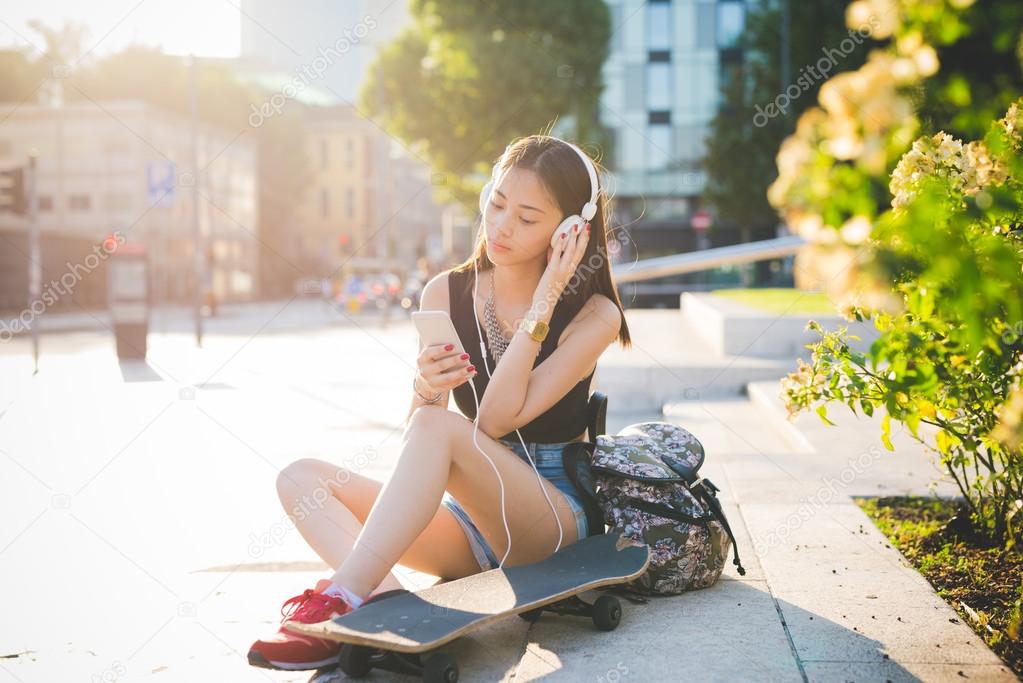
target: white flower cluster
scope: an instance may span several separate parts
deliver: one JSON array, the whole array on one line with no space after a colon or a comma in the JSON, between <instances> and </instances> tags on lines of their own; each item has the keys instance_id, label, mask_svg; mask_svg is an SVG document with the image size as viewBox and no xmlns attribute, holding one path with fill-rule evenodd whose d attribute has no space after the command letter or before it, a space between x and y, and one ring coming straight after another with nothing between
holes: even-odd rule
<instances>
[{"instance_id":1,"label":"white flower cluster","mask_svg":"<svg viewBox=\"0 0 1023 683\"><path fill-rule=\"evenodd\" d=\"M893 196L892 207L896 209L907 206L918 193L921 181L926 177L938 177L946 179L954 191L971 196L986 186L1001 184L1007 178L1007 169L992 157L982 142L972 142L965 144L944 132L940 132L930 137L921 137L914 142L910 151L903 155L892 174L889 187Z\"/></svg>"}]
</instances>

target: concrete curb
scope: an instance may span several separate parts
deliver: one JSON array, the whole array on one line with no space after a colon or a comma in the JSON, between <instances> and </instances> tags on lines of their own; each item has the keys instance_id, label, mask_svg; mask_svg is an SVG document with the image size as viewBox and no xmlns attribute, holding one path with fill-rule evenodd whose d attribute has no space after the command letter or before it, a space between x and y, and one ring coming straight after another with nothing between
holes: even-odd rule
<instances>
[{"instance_id":1,"label":"concrete curb","mask_svg":"<svg viewBox=\"0 0 1023 683\"><path fill-rule=\"evenodd\" d=\"M686 292L681 295L681 308L684 319L710 346L713 351L722 355L736 355L793 359L810 355L805 345L818 340L818 335L805 329L808 320L813 319L820 323L825 330L832 330L842 326L848 327L849 333L861 337L858 341L852 340L850 345L859 350L867 348L878 335L878 331L870 323L850 322L836 314L778 314L755 309L712 294Z\"/></svg>"}]
</instances>

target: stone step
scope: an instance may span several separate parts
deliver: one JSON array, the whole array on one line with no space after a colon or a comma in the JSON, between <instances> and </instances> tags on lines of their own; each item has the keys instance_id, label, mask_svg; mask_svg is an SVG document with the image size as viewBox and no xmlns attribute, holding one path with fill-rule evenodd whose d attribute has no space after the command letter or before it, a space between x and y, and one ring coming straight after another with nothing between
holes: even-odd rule
<instances>
[{"instance_id":1,"label":"stone step","mask_svg":"<svg viewBox=\"0 0 1023 683\"><path fill-rule=\"evenodd\" d=\"M664 404L679 400L713 399L744 394L746 384L752 381L780 378L796 367L791 360L766 359L737 355L723 355L713 350L675 310L655 309L651 310L627 310L626 318L634 343L627 351L615 342L605 351L598 365L594 387L608 394L613 409L631 411L661 410Z\"/></svg>"}]
</instances>

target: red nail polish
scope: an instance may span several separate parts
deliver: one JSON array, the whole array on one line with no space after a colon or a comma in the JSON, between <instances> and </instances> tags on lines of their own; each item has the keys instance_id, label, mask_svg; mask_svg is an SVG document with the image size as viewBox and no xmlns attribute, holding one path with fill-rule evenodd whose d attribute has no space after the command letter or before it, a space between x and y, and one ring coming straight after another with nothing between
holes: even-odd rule
<instances>
[{"instance_id":1,"label":"red nail polish","mask_svg":"<svg viewBox=\"0 0 1023 683\"><path fill-rule=\"evenodd\" d=\"M461 360L465 360L469 358L469 354L465 353L463 353L460 357Z\"/></svg>"},{"instance_id":2,"label":"red nail polish","mask_svg":"<svg viewBox=\"0 0 1023 683\"><path fill-rule=\"evenodd\" d=\"M562 239L566 238L567 234L566 233L562 233L561 236Z\"/></svg>"},{"instance_id":3,"label":"red nail polish","mask_svg":"<svg viewBox=\"0 0 1023 683\"><path fill-rule=\"evenodd\" d=\"M474 365L471 365L466 368L468 372L472 372L476 370L475 369Z\"/></svg>"},{"instance_id":4,"label":"red nail polish","mask_svg":"<svg viewBox=\"0 0 1023 683\"><path fill-rule=\"evenodd\" d=\"M574 225L573 226L573 232L577 232L578 230L578 224Z\"/></svg>"},{"instance_id":5,"label":"red nail polish","mask_svg":"<svg viewBox=\"0 0 1023 683\"><path fill-rule=\"evenodd\" d=\"M446 351L449 351L453 349L454 348L453 344L448 344L444 347Z\"/></svg>"}]
</instances>

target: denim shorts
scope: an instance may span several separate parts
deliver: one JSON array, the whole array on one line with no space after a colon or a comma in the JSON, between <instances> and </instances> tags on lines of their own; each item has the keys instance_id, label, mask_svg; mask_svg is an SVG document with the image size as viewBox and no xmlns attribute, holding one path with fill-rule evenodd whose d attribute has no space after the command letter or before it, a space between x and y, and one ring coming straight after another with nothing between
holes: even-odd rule
<instances>
[{"instance_id":1,"label":"denim shorts","mask_svg":"<svg viewBox=\"0 0 1023 683\"><path fill-rule=\"evenodd\" d=\"M583 505L574 487L565 474L562 461L562 452L571 442L543 443L526 441L526 444L540 475L549 481L564 494L575 515L577 534L577 540L587 537L587 521ZM500 563L494 551L470 517L454 497L446 491L441 503L453 513L465 532L471 548L482 570L496 568ZM529 461L521 443L516 439L498 439L507 446L529 466ZM544 498L543 504L549 513L550 509ZM552 502L557 504L553 497Z\"/></svg>"}]
</instances>

